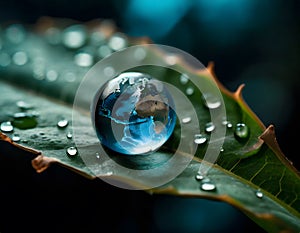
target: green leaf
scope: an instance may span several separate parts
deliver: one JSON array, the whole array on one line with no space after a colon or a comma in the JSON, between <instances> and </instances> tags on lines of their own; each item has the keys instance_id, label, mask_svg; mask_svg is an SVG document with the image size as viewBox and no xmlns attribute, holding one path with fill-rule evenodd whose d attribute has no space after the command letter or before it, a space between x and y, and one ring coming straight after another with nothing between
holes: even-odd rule
<instances>
[{"instance_id":1,"label":"green leaf","mask_svg":"<svg viewBox=\"0 0 300 233\"><path fill-rule=\"evenodd\" d=\"M163 186L155 188L144 187L133 174L127 173L110 176L110 179L116 179L129 185L145 188L150 193L167 194L205 198L226 202L241 210L254 221L269 232L300 232L300 184L299 173L284 156L277 144L273 126L265 127L244 101L242 97L242 84L234 94L227 90L216 78L212 80L211 75L215 76L213 72L213 64L208 65L208 69L197 70L186 64L182 60L178 60L175 66L180 72L190 75L196 75L206 85L216 82L220 88L225 104L227 119L234 126L227 128L222 151L214 165L202 160L209 143L198 146L194 159L180 175ZM98 143L90 129L86 127L90 121L89 113L75 110L81 125L72 126L72 103L78 87L88 68L74 65L73 58L76 51L66 49L60 45L52 45L46 42L45 37L49 21L57 27L63 27L75 22L55 21L47 19L37 24L39 34L28 32L26 41L16 46L3 43L3 50L10 54L19 50L30 51L33 47L38 48L38 55L47 60L47 67L51 67L58 73L59 77L55 82L48 79L34 78L32 67L35 60L35 54L30 54L28 64L21 66L12 64L6 67L0 67L0 76L2 80L0 84L0 122L9 121L15 122L14 114L22 111L34 115L35 120L27 121L30 127L23 128L23 122L16 121L14 131L6 135L1 133L1 139L27 150L29 148L36 157L32 162L33 167L39 172L44 171L52 163L57 163L90 179L94 179L97 167L96 157L89 146L81 148L80 155L89 156L95 160L93 171L83 161L80 156L71 157L66 154L67 147L76 146L74 141L66 136L68 132L76 131L81 133L80 137L84 140L91 142ZM193 114L194 108L199 118L200 129L204 129L206 124L210 121L210 114L203 102L202 93L191 83L183 85L180 81L180 74L172 69L166 69L155 67L140 66L131 70L147 72L175 86L184 93L189 86L195 91L187 96L194 107L182 106L181 110L188 116ZM181 137L186 137L191 135L182 135L178 121L176 128L170 140L151 157L143 157L140 161L136 159L124 159L132 166L137 166L142 163L148 165L161 159L171 157L176 150ZM207 176L215 189L210 190L200 189L204 182L195 179L201 163L205 167L210 167ZM248 138L240 140L235 136L236 124L245 123L250 130ZM114 33L115 28L108 30L106 24L101 26L99 22L86 25L92 31L96 28L106 34L106 41ZM163 59L164 55L162 51L157 50L149 52L158 59ZM18 101L23 101L30 104L31 108L24 110L17 105ZM63 128L58 127L57 122L61 119L68 119L69 125ZM66 70L78 76L71 82L67 78ZM22 140L16 143L11 140L14 134L18 134ZM141 44L144 40L135 41L129 38L130 44ZM220 118L217 127L226 127ZM152 173L153 177L161 178L162 173ZM111 153L113 159L120 160L120 156ZM222 148L212 148L218 152ZM183 156L187 155L183 152L179 152ZM207 134L208 140L211 135ZM36 121L37 125L32 124Z\"/></svg>"}]
</instances>

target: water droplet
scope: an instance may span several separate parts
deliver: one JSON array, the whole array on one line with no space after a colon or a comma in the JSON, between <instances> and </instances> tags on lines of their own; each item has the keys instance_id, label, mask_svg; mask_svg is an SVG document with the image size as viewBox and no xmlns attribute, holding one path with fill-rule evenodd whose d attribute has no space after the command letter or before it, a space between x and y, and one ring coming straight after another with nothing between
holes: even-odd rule
<instances>
[{"instance_id":1,"label":"water droplet","mask_svg":"<svg viewBox=\"0 0 300 233\"><path fill-rule=\"evenodd\" d=\"M215 184L211 183L213 182L207 181L203 181L200 186L200 188L204 191L214 191L216 188Z\"/></svg>"},{"instance_id":2,"label":"water droplet","mask_svg":"<svg viewBox=\"0 0 300 233\"><path fill-rule=\"evenodd\" d=\"M47 40L49 44L56 45L58 45L61 41L61 31L60 29L53 27L51 27L47 29L45 33L46 40Z\"/></svg>"},{"instance_id":3,"label":"water droplet","mask_svg":"<svg viewBox=\"0 0 300 233\"><path fill-rule=\"evenodd\" d=\"M246 139L249 135L249 130L248 126L243 123L237 123L236 125L235 132L235 136L239 138L240 139Z\"/></svg>"},{"instance_id":4,"label":"water droplet","mask_svg":"<svg viewBox=\"0 0 300 233\"><path fill-rule=\"evenodd\" d=\"M221 106L221 102L218 96L208 93L209 94L203 94L202 97L204 104L207 108L211 109L215 109Z\"/></svg>"},{"instance_id":5,"label":"water droplet","mask_svg":"<svg viewBox=\"0 0 300 233\"><path fill-rule=\"evenodd\" d=\"M70 157L75 157L78 153L78 151L76 147L72 146L70 147L68 147L66 151L67 155Z\"/></svg>"},{"instance_id":6,"label":"water droplet","mask_svg":"<svg viewBox=\"0 0 300 233\"><path fill-rule=\"evenodd\" d=\"M206 123L205 127L205 131L209 133L213 131L215 128L215 124L214 126L213 122L208 122L210 123Z\"/></svg>"},{"instance_id":7,"label":"water droplet","mask_svg":"<svg viewBox=\"0 0 300 233\"><path fill-rule=\"evenodd\" d=\"M5 67L9 66L11 62L10 56L6 53L0 53L0 66Z\"/></svg>"},{"instance_id":8,"label":"water droplet","mask_svg":"<svg viewBox=\"0 0 300 233\"><path fill-rule=\"evenodd\" d=\"M58 75L57 71L53 70L49 70L48 72L47 70L46 77L47 81L52 82L56 81L58 77Z\"/></svg>"},{"instance_id":9,"label":"water droplet","mask_svg":"<svg viewBox=\"0 0 300 233\"><path fill-rule=\"evenodd\" d=\"M20 135L18 134L13 134L12 136L12 140L15 142L19 142L21 139Z\"/></svg>"},{"instance_id":10,"label":"water droplet","mask_svg":"<svg viewBox=\"0 0 300 233\"><path fill-rule=\"evenodd\" d=\"M68 132L66 135L66 136L68 139L72 139L73 136L71 132Z\"/></svg>"},{"instance_id":11,"label":"water droplet","mask_svg":"<svg viewBox=\"0 0 300 233\"><path fill-rule=\"evenodd\" d=\"M111 49L115 51L123 49L127 46L127 39L125 35L121 33L116 33L110 37L108 41L108 45Z\"/></svg>"},{"instance_id":12,"label":"water droplet","mask_svg":"<svg viewBox=\"0 0 300 233\"><path fill-rule=\"evenodd\" d=\"M28 60L28 58L27 54L23 51L19 51L15 53L12 58L13 62L17 65L21 66L26 64Z\"/></svg>"},{"instance_id":13,"label":"water droplet","mask_svg":"<svg viewBox=\"0 0 300 233\"><path fill-rule=\"evenodd\" d=\"M196 180L201 181L205 178L204 177L203 175L198 173L195 177Z\"/></svg>"},{"instance_id":14,"label":"water droplet","mask_svg":"<svg viewBox=\"0 0 300 233\"><path fill-rule=\"evenodd\" d=\"M186 117L182 119L182 123L185 124L189 123L189 121L190 123L192 119L190 118L192 117Z\"/></svg>"},{"instance_id":15,"label":"water droplet","mask_svg":"<svg viewBox=\"0 0 300 233\"><path fill-rule=\"evenodd\" d=\"M188 83L189 79L187 75L183 74L180 76L180 83L184 85Z\"/></svg>"},{"instance_id":16,"label":"water droplet","mask_svg":"<svg viewBox=\"0 0 300 233\"><path fill-rule=\"evenodd\" d=\"M24 27L20 24L11 24L6 30L6 36L9 41L13 43L18 44L24 41L26 35Z\"/></svg>"},{"instance_id":17,"label":"water droplet","mask_svg":"<svg viewBox=\"0 0 300 233\"><path fill-rule=\"evenodd\" d=\"M165 59L166 63L171 66L175 65L177 63L178 57L177 56L173 54L170 54L166 56Z\"/></svg>"},{"instance_id":18,"label":"water droplet","mask_svg":"<svg viewBox=\"0 0 300 233\"><path fill-rule=\"evenodd\" d=\"M96 153L96 158L99 159L100 159L100 157L99 153Z\"/></svg>"},{"instance_id":19,"label":"water droplet","mask_svg":"<svg viewBox=\"0 0 300 233\"><path fill-rule=\"evenodd\" d=\"M13 132L14 128L10 121L5 121L7 122L2 122L0 126L0 130L5 133L8 133Z\"/></svg>"},{"instance_id":20,"label":"water droplet","mask_svg":"<svg viewBox=\"0 0 300 233\"><path fill-rule=\"evenodd\" d=\"M80 25L74 25L67 27L63 32L62 41L65 47L72 49L76 49L82 47L86 42L87 36L86 31L84 26Z\"/></svg>"},{"instance_id":21,"label":"water droplet","mask_svg":"<svg viewBox=\"0 0 300 233\"><path fill-rule=\"evenodd\" d=\"M76 54L74 58L74 61L76 65L83 67L88 67L92 65L93 65L94 60L92 55L88 53L84 52L82 52L77 54Z\"/></svg>"},{"instance_id":22,"label":"water droplet","mask_svg":"<svg viewBox=\"0 0 300 233\"><path fill-rule=\"evenodd\" d=\"M98 52L98 56L101 58L102 58L106 57L112 53L112 51L110 47L106 45L101 45L103 46L100 46L97 52Z\"/></svg>"},{"instance_id":23,"label":"water droplet","mask_svg":"<svg viewBox=\"0 0 300 233\"><path fill-rule=\"evenodd\" d=\"M222 123L222 125L226 126L228 128L232 128L233 126L231 122L226 120L223 120Z\"/></svg>"},{"instance_id":24,"label":"water droplet","mask_svg":"<svg viewBox=\"0 0 300 233\"><path fill-rule=\"evenodd\" d=\"M227 126L227 128L232 128L233 127L232 123L228 123Z\"/></svg>"},{"instance_id":25,"label":"water droplet","mask_svg":"<svg viewBox=\"0 0 300 233\"><path fill-rule=\"evenodd\" d=\"M114 68L110 66L106 67L105 67L103 71L104 73L107 77L111 77L114 76L115 72Z\"/></svg>"},{"instance_id":26,"label":"water droplet","mask_svg":"<svg viewBox=\"0 0 300 233\"><path fill-rule=\"evenodd\" d=\"M204 135L200 134L196 134L194 137L194 142L197 144L204 144L207 140L207 139Z\"/></svg>"},{"instance_id":27,"label":"water droplet","mask_svg":"<svg viewBox=\"0 0 300 233\"><path fill-rule=\"evenodd\" d=\"M64 128L68 126L69 122L67 119L62 119L57 122L57 127L60 128Z\"/></svg>"},{"instance_id":28,"label":"water droplet","mask_svg":"<svg viewBox=\"0 0 300 233\"><path fill-rule=\"evenodd\" d=\"M224 152L224 148L222 146L220 149L220 152Z\"/></svg>"},{"instance_id":29,"label":"water droplet","mask_svg":"<svg viewBox=\"0 0 300 233\"><path fill-rule=\"evenodd\" d=\"M258 189L255 193L256 197L261 198L259 199L263 198L264 194L259 190Z\"/></svg>"},{"instance_id":30,"label":"water droplet","mask_svg":"<svg viewBox=\"0 0 300 233\"><path fill-rule=\"evenodd\" d=\"M190 87L189 86L186 90L186 94L188 95L192 95L194 92L194 88Z\"/></svg>"},{"instance_id":31,"label":"water droplet","mask_svg":"<svg viewBox=\"0 0 300 233\"><path fill-rule=\"evenodd\" d=\"M16 106L22 110L28 110L33 108L34 107L30 104L26 102L21 100L22 101L17 101L16 105L18 105Z\"/></svg>"},{"instance_id":32,"label":"water droplet","mask_svg":"<svg viewBox=\"0 0 300 233\"><path fill-rule=\"evenodd\" d=\"M141 61L145 59L146 55L147 55L145 50L142 48L137 48L134 52L134 57L137 61Z\"/></svg>"}]
</instances>

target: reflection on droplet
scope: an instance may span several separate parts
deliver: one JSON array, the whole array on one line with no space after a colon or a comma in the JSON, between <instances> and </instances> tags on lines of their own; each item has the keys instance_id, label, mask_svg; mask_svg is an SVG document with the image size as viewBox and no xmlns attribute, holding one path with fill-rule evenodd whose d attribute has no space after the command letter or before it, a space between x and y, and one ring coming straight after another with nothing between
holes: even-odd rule
<instances>
[{"instance_id":1,"label":"reflection on droplet","mask_svg":"<svg viewBox=\"0 0 300 233\"><path fill-rule=\"evenodd\" d=\"M146 51L142 48L138 47L140 48L137 48L134 52L134 58L138 61L143 61L141 60L145 59L146 55Z\"/></svg>"},{"instance_id":2,"label":"reflection on droplet","mask_svg":"<svg viewBox=\"0 0 300 233\"><path fill-rule=\"evenodd\" d=\"M190 123L192 119L190 118L192 117L186 117L182 119L182 123L185 124L189 123L189 121Z\"/></svg>"},{"instance_id":3,"label":"reflection on droplet","mask_svg":"<svg viewBox=\"0 0 300 233\"><path fill-rule=\"evenodd\" d=\"M66 135L67 139L72 139L73 136L71 132L68 132Z\"/></svg>"},{"instance_id":4,"label":"reflection on droplet","mask_svg":"<svg viewBox=\"0 0 300 233\"><path fill-rule=\"evenodd\" d=\"M68 147L66 151L66 152L69 157L73 157L77 155L78 153L78 151L76 147L72 146L70 147Z\"/></svg>"},{"instance_id":5,"label":"reflection on droplet","mask_svg":"<svg viewBox=\"0 0 300 233\"><path fill-rule=\"evenodd\" d=\"M224 148L222 146L220 149L220 152L224 152Z\"/></svg>"},{"instance_id":6,"label":"reflection on droplet","mask_svg":"<svg viewBox=\"0 0 300 233\"><path fill-rule=\"evenodd\" d=\"M196 134L194 137L194 142L197 144L204 144L207 140L207 139L204 135L200 134Z\"/></svg>"},{"instance_id":7,"label":"reflection on droplet","mask_svg":"<svg viewBox=\"0 0 300 233\"><path fill-rule=\"evenodd\" d=\"M67 119L62 119L57 122L57 126L60 128L65 128L68 124L69 123Z\"/></svg>"},{"instance_id":8,"label":"reflection on droplet","mask_svg":"<svg viewBox=\"0 0 300 233\"><path fill-rule=\"evenodd\" d=\"M58 77L58 75L57 71L53 70L49 70L48 72L47 70L46 77L47 81L52 82L56 81Z\"/></svg>"},{"instance_id":9,"label":"reflection on droplet","mask_svg":"<svg viewBox=\"0 0 300 233\"><path fill-rule=\"evenodd\" d=\"M255 193L256 197L261 198L259 199L263 198L264 194L259 190L258 189Z\"/></svg>"},{"instance_id":10,"label":"reflection on droplet","mask_svg":"<svg viewBox=\"0 0 300 233\"><path fill-rule=\"evenodd\" d=\"M183 74L180 76L180 83L184 85L188 83L189 79L187 75Z\"/></svg>"},{"instance_id":11,"label":"reflection on droplet","mask_svg":"<svg viewBox=\"0 0 300 233\"><path fill-rule=\"evenodd\" d=\"M11 62L10 56L6 53L0 53L0 66L5 67L9 66Z\"/></svg>"},{"instance_id":12,"label":"reflection on droplet","mask_svg":"<svg viewBox=\"0 0 300 233\"><path fill-rule=\"evenodd\" d=\"M96 153L96 158L99 159L100 159L100 157L99 153Z\"/></svg>"},{"instance_id":13,"label":"reflection on droplet","mask_svg":"<svg viewBox=\"0 0 300 233\"><path fill-rule=\"evenodd\" d=\"M110 37L108 41L108 45L111 49L115 51L123 49L127 46L127 39L125 35L121 33L116 33Z\"/></svg>"},{"instance_id":14,"label":"reflection on droplet","mask_svg":"<svg viewBox=\"0 0 300 233\"><path fill-rule=\"evenodd\" d=\"M205 127L205 131L210 133L211 132L215 129L215 124L214 126L213 122L210 122L206 123Z\"/></svg>"},{"instance_id":15,"label":"reflection on droplet","mask_svg":"<svg viewBox=\"0 0 300 233\"><path fill-rule=\"evenodd\" d=\"M188 95L192 95L194 92L194 88L190 87L189 86L186 90L186 94Z\"/></svg>"},{"instance_id":16,"label":"reflection on droplet","mask_svg":"<svg viewBox=\"0 0 300 233\"><path fill-rule=\"evenodd\" d=\"M103 58L111 54L112 52L112 51L110 47L106 45L103 45L99 47L98 52L98 56L101 58Z\"/></svg>"},{"instance_id":17,"label":"reflection on droplet","mask_svg":"<svg viewBox=\"0 0 300 233\"><path fill-rule=\"evenodd\" d=\"M6 30L6 36L9 41L13 43L18 44L24 41L25 37L26 36L24 27L20 24L12 24L14 25L10 25Z\"/></svg>"},{"instance_id":18,"label":"reflection on droplet","mask_svg":"<svg viewBox=\"0 0 300 233\"><path fill-rule=\"evenodd\" d=\"M201 183L200 188L204 191L212 191L216 190L216 188L215 184L214 184L210 181L206 181Z\"/></svg>"},{"instance_id":19,"label":"reflection on droplet","mask_svg":"<svg viewBox=\"0 0 300 233\"><path fill-rule=\"evenodd\" d=\"M33 108L34 107L30 104L26 102L21 100L22 101L17 101L16 105L18 105L16 106L22 110L28 110Z\"/></svg>"},{"instance_id":20,"label":"reflection on droplet","mask_svg":"<svg viewBox=\"0 0 300 233\"><path fill-rule=\"evenodd\" d=\"M87 36L85 28L81 25L74 25L70 26L63 31L62 41L64 45L68 48L72 49L76 49L82 47L86 42L86 38Z\"/></svg>"},{"instance_id":21,"label":"reflection on droplet","mask_svg":"<svg viewBox=\"0 0 300 233\"><path fill-rule=\"evenodd\" d=\"M18 134L13 134L12 136L12 140L15 142L19 142L21 139L20 135Z\"/></svg>"},{"instance_id":22,"label":"reflection on droplet","mask_svg":"<svg viewBox=\"0 0 300 233\"><path fill-rule=\"evenodd\" d=\"M115 71L113 67L109 66L105 68L104 69L103 71L104 73L107 77L112 77L115 73Z\"/></svg>"},{"instance_id":23,"label":"reflection on droplet","mask_svg":"<svg viewBox=\"0 0 300 233\"><path fill-rule=\"evenodd\" d=\"M13 132L14 128L10 121L5 121L7 122L2 122L0 126L0 130L5 133L8 133Z\"/></svg>"},{"instance_id":24,"label":"reflection on droplet","mask_svg":"<svg viewBox=\"0 0 300 233\"><path fill-rule=\"evenodd\" d=\"M205 178L204 177L203 175L198 173L195 177L196 180L201 181Z\"/></svg>"},{"instance_id":25,"label":"reflection on droplet","mask_svg":"<svg viewBox=\"0 0 300 233\"><path fill-rule=\"evenodd\" d=\"M46 40L47 40L49 44L56 45L60 43L61 41L61 30L57 28L53 27L51 27L47 29L45 33Z\"/></svg>"},{"instance_id":26,"label":"reflection on droplet","mask_svg":"<svg viewBox=\"0 0 300 233\"><path fill-rule=\"evenodd\" d=\"M13 56L12 59L14 63L15 64L21 66L26 64L28 60L28 58L27 54L23 51L18 51L20 52L16 52Z\"/></svg>"},{"instance_id":27,"label":"reflection on droplet","mask_svg":"<svg viewBox=\"0 0 300 233\"><path fill-rule=\"evenodd\" d=\"M208 93L207 94L203 94L202 97L204 104L207 108L211 109L215 109L221 106L221 102L218 96Z\"/></svg>"},{"instance_id":28,"label":"reflection on droplet","mask_svg":"<svg viewBox=\"0 0 300 233\"><path fill-rule=\"evenodd\" d=\"M236 125L235 132L235 136L239 138L240 139L246 139L249 135L249 129L247 125L243 123L237 123Z\"/></svg>"},{"instance_id":29,"label":"reflection on droplet","mask_svg":"<svg viewBox=\"0 0 300 233\"><path fill-rule=\"evenodd\" d=\"M222 125L226 126L228 128L232 128L233 126L231 122L226 120L223 120L222 123Z\"/></svg>"},{"instance_id":30,"label":"reflection on droplet","mask_svg":"<svg viewBox=\"0 0 300 233\"><path fill-rule=\"evenodd\" d=\"M94 61L93 57L92 55L88 53L82 52L83 53L79 53L75 55L74 60L75 64L82 67L88 67L92 65Z\"/></svg>"}]
</instances>

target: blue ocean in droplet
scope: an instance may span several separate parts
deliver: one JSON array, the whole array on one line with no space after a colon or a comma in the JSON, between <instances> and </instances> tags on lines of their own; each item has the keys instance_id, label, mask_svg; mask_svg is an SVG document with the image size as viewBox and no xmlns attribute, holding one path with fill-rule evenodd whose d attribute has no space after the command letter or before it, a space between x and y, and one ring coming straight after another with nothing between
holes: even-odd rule
<instances>
[{"instance_id":1,"label":"blue ocean in droplet","mask_svg":"<svg viewBox=\"0 0 300 233\"><path fill-rule=\"evenodd\" d=\"M96 98L96 106L94 114L95 128L98 137L103 145L114 151L124 154L131 155L146 154L151 153L159 149L170 137L175 127L176 119L176 115L174 107L174 103L172 97L162 82L147 74L136 72L125 72L110 80L101 87Z\"/></svg>"}]
</instances>

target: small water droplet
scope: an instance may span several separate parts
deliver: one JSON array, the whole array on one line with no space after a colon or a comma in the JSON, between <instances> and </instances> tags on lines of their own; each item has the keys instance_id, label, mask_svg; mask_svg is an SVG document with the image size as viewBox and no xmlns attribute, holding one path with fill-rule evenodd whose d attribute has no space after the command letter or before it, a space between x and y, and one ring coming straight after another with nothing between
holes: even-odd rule
<instances>
[{"instance_id":1,"label":"small water droplet","mask_svg":"<svg viewBox=\"0 0 300 233\"><path fill-rule=\"evenodd\" d=\"M9 66L11 62L10 56L6 53L0 53L0 66L5 67Z\"/></svg>"},{"instance_id":2,"label":"small water droplet","mask_svg":"<svg viewBox=\"0 0 300 233\"><path fill-rule=\"evenodd\" d=\"M222 146L220 149L220 152L224 152L224 148Z\"/></svg>"},{"instance_id":3,"label":"small water droplet","mask_svg":"<svg viewBox=\"0 0 300 233\"><path fill-rule=\"evenodd\" d=\"M187 75L186 74L182 74L180 77L180 83L184 85L188 83L189 79Z\"/></svg>"},{"instance_id":4,"label":"small water droplet","mask_svg":"<svg viewBox=\"0 0 300 233\"><path fill-rule=\"evenodd\" d=\"M197 144L204 144L207 140L207 139L204 135L200 134L196 134L194 137L194 142Z\"/></svg>"},{"instance_id":5,"label":"small water droplet","mask_svg":"<svg viewBox=\"0 0 300 233\"><path fill-rule=\"evenodd\" d=\"M192 119L190 118L192 117L186 117L182 119L182 123L185 124L189 123L189 121L190 123Z\"/></svg>"},{"instance_id":6,"label":"small water droplet","mask_svg":"<svg viewBox=\"0 0 300 233\"><path fill-rule=\"evenodd\" d=\"M206 123L205 127L205 131L209 133L213 131L215 128L215 124L214 126L213 122L208 122L210 123Z\"/></svg>"},{"instance_id":7,"label":"small water droplet","mask_svg":"<svg viewBox=\"0 0 300 233\"><path fill-rule=\"evenodd\" d=\"M146 55L147 55L145 50L142 48L137 48L134 52L134 57L137 61L141 61L145 59Z\"/></svg>"},{"instance_id":8,"label":"small water droplet","mask_svg":"<svg viewBox=\"0 0 300 233\"><path fill-rule=\"evenodd\" d=\"M115 73L115 71L113 67L109 66L107 67L105 67L103 71L106 76L108 77L112 77Z\"/></svg>"},{"instance_id":9,"label":"small water droplet","mask_svg":"<svg viewBox=\"0 0 300 233\"><path fill-rule=\"evenodd\" d=\"M71 132L68 132L66 135L66 136L68 139L72 139L73 136Z\"/></svg>"},{"instance_id":10,"label":"small water droplet","mask_svg":"<svg viewBox=\"0 0 300 233\"><path fill-rule=\"evenodd\" d=\"M196 180L201 181L205 178L204 177L203 175L198 173L195 177Z\"/></svg>"},{"instance_id":11,"label":"small water droplet","mask_svg":"<svg viewBox=\"0 0 300 233\"><path fill-rule=\"evenodd\" d=\"M5 121L7 122L2 122L0 126L0 130L3 132L8 133L13 132L14 128L10 121Z\"/></svg>"},{"instance_id":12,"label":"small water droplet","mask_svg":"<svg viewBox=\"0 0 300 233\"><path fill-rule=\"evenodd\" d=\"M194 92L194 88L190 87L189 86L186 90L186 94L188 95L192 95Z\"/></svg>"},{"instance_id":13,"label":"small water droplet","mask_svg":"<svg viewBox=\"0 0 300 233\"><path fill-rule=\"evenodd\" d=\"M73 157L77 155L78 153L78 151L76 147L72 146L70 147L68 147L66 151L66 152L69 157Z\"/></svg>"},{"instance_id":14,"label":"small water droplet","mask_svg":"<svg viewBox=\"0 0 300 233\"><path fill-rule=\"evenodd\" d=\"M19 51L17 52L13 55L12 59L14 63L15 64L19 66L25 65L27 63L28 59L28 58L27 54L23 51Z\"/></svg>"},{"instance_id":15,"label":"small water droplet","mask_svg":"<svg viewBox=\"0 0 300 233\"><path fill-rule=\"evenodd\" d=\"M12 140L15 142L19 142L21 139L20 135L18 134L13 134L12 136Z\"/></svg>"},{"instance_id":16,"label":"small water droplet","mask_svg":"<svg viewBox=\"0 0 300 233\"><path fill-rule=\"evenodd\" d=\"M65 73L64 74L63 76L66 81L71 83L72 82L76 81L77 76L76 75L76 74L70 71L69 71Z\"/></svg>"},{"instance_id":17,"label":"small water droplet","mask_svg":"<svg viewBox=\"0 0 300 233\"><path fill-rule=\"evenodd\" d=\"M57 71L53 70L48 70L46 74L46 77L47 81L52 82L56 81L58 77L58 75Z\"/></svg>"},{"instance_id":18,"label":"small water droplet","mask_svg":"<svg viewBox=\"0 0 300 233\"><path fill-rule=\"evenodd\" d=\"M203 94L202 97L204 104L207 108L211 109L215 109L221 106L221 102L218 96L208 93L209 94Z\"/></svg>"},{"instance_id":19,"label":"small water droplet","mask_svg":"<svg viewBox=\"0 0 300 233\"><path fill-rule=\"evenodd\" d=\"M255 193L256 197L261 198L259 199L263 198L264 194L259 190L258 189Z\"/></svg>"},{"instance_id":20,"label":"small water droplet","mask_svg":"<svg viewBox=\"0 0 300 233\"><path fill-rule=\"evenodd\" d=\"M228 123L227 126L227 128L232 128L233 127L232 123Z\"/></svg>"},{"instance_id":21,"label":"small water droplet","mask_svg":"<svg viewBox=\"0 0 300 233\"><path fill-rule=\"evenodd\" d=\"M108 45L111 49L115 51L123 49L127 46L127 39L125 35L121 33L116 33L110 37L108 41Z\"/></svg>"},{"instance_id":22,"label":"small water droplet","mask_svg":"<svg viewBox=\"0 0 300 233\"><path fill-rule=\"evenodd\" d=\"M62 119L57 122L57 127L60 128L64 128L68 126L69 122L67 119Z\"/></svg>"},{"instance_id":23,"label":"small water droplet","mask_svg":"<svg viewBox=\"0 0 300 233\"><path fill-rule=\"evenodd\" d=\"M96 158L99 159L100 159L100 157L99 153L96 153Z\"/></svg>"},{"instance_id":24,"label":"small water droplet","mask_svg":"<svg viewBox=\"0 0 300 233\"><path fill-rule=\"evenodd\" d=\"M72 49L76 49L82 47L86 42L87 36L86 31L84 26L80 25L73 25L68 27L63 31L62 40L62 41L65 47Z\"/></svg>"},{"instance_id":25,"label":"small water droplet","mask_svg":"<svg viewBox=\"0 0 300 233\"><path fill-rule=\"evenodd\" d=\"M92 65L94 61L93 56L90 54L85 52L81 52L81 53L76 54L74 58L74 61L76 65L83 67L88 67Z\"/></svg>"},{"instance_id":26,"label":"small water droplet","mask_svg":"<svg viewBox=\"0 0 300 233\"><path fill-rule=\"evenodd\" d=\"M213 184L213 183L209 181L204 181L206 182L202 182L200 186L200 188L204 191L214 191L216 188L215 184Z\"/></svg>"},{"instance_id":27,"label":"small water droplet","mask_svg":"<svg viewBox=\"0 0 300 233\"><path fill-rule=\"evenodd\" d=\"M239 138L240 139L246 139L249 135L249 129L247 125L243 123L237 123L236 125L235 132L235 136Z\"/></svg>"},{"instance_id":28,"label":"small water droplet","mask_svg":"<svg viewBox=\"0 0 300 233\"><path fill-rule=\"evenodd\" d=\"M28 140L27 139L23 139L22 138L21 143L28 143Z\"/></svg>"},{"instance_id":29,"label":"small water droplet","mask_svg":"<svg viewBox=\"0 0 300 233\"><path fill-rule=\"evenodd\" d=\"M18 105L16 106L22 110L28 110L33 108L34 107L30 104L26 102L21 100L22 101L17 101L16 105Z\"/></svg>"}]
</instances>

